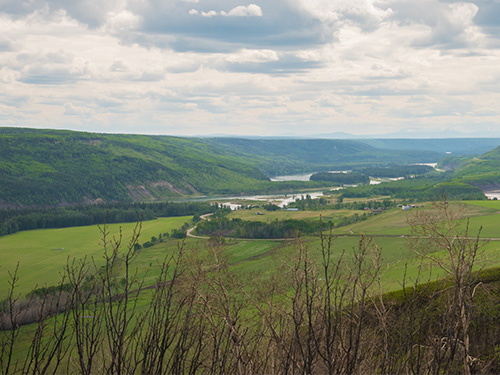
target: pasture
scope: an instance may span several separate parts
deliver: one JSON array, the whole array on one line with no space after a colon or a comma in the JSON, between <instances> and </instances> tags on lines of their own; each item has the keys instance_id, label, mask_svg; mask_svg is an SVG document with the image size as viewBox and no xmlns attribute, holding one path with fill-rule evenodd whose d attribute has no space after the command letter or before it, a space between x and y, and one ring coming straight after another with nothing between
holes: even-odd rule
<instances>
[{"instance_id":1,"label":"pasture","mask_svg":"<svg viewBox=\"0 0 500 375\"><path fill-rule=\"evenodd\" d=\"M88 263L94 261L98 267L103 261L103 250L101 234L97 226L51 229L22 232L0 238L0 299L6 298L9 276L19 262L17 292L24 295L35 287L52 286L60 280L61 274L68 261L87 257ZM381 263L385 290L399 289L405 272L409 278L415 278L420 262L410 248L408 235L411 231L406 218L419 210L429 209L429 203L425 207L407 211L395 208L351 225L334 229L333 258L338 259L343 252L348 258L358 246L360 233L372 238L381 251ZM267 279L280 267L294 261L299 245L294 241L225 239L224 257L233 271L252 279ZM482 247L478 263L480 267L492 267L500 265L500 241L494 240L500 238L500 201L470 201L465 206L465 214L469 219L472 236L482 226L481 237L492 239ZM162 242L139 251L133 265L139 279L143 279L146 286L154 284L159 264L168 256L175 253L180 244L179 240L168 238ZM329 220L336 222L339 218L363 212L343 210L305 211L279 211L269 212L257 209L233 211L228 217L264 221L292 219ZM143 243L153 237L180 227L192 217L172 217L143 222L139 243ZM210 246L207 240L187 238L183 248L188 259L211 256L207 250ZM135 224L127 223L109 225L110 236L118 236L121 227L123 235L121 248L124 249L130 240ZM320 262L320 242L317 236L301 238L302 244L308 248L313 258ZM438 278L443 275L435 269L424 267L426 277ZM265 215L256 215L258 211Z\"/></svg>"},{"instance_id":2,"label":"pasture","mask_svg":"<svg viewBox=\"0 0 500 375\"><path fill-rule=\"evenodd\" d=\"M8 287L9 273L12 273L19 263L18 277L19 279L17 293L26 294L36 286L41 287L55 285L60 279L61 272L69 260L87 258L90 262L93 258L97 265L103 263L103 255L102 236L98 226L90 226L55 229L48 229L19 232L11 235L0 237L0 300L6 297ZM162 233L169 232L180 227L191 220L190 216L181 217L161 218L155 220L143 222L139 240L141 244ZM122 250L129 243L136 224L132 223L108 224L109 240L113 237L118 239L120 235L120 227L122 232ZM142 253L155 252L155 260L160 254L161 250L142 249ZM143 266L154 261L151 256L143 256ZM175 246L178 241L170 241ZM162 246L155 249L163 249Z\"/></svg>"}]
</instances>

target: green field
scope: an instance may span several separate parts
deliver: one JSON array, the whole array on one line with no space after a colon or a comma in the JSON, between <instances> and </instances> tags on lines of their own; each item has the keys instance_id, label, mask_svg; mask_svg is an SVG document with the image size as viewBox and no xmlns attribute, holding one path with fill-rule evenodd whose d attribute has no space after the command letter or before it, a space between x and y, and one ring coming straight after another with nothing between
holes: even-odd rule
<instances>
[{"instance_id":1,"label":"green field","mask_svg":"<svg viewBox=\"0 0 500 375\"><path fill-rule=\"evenodd\" d=\"M258 208L254 208L250 210L245 209L234 211L229 215L229 218L238 218L243 220L267 222L278 220L286 220L290 219L301 220L307 219L317 221L321 218L324 222L331 220L335 222L339 220L340 218L354 215L355 213L362 214L366 211L358 210L336 210L332 209L328 210L318 210L312 211L308 210L290 211L284 210L268 211Z\"/></svg>"},{"instance_id":2,"label":"green field","mask_svg":"<svg viewBox=\"0 0 500 375\"><path fill-rule=\"evenodd\" d=\"M274 240L214 238L208 240L187 237L184 241L168 237L162 242L138 251L130 269L131 295L135 295L140 286L147 287L155 285L162 261L176 254L180 246L184 251L182 274L178 280L180 289L192 290L200 275L198 302L214 304L218 308L219 298L229 298L235 309L241 307L241 323L259 313L249 302L250 298L265 298L260 302L265 305L267 296L277 297L275 308L280 309L280 302L289 302L288 297L293 295L293 281L301 278L306 252L309 264L314 263L318 266L309 272L321 286L323 282L321 239L318 235L285 240ZM441 279L446 276L443 270L430 260L419 258L409 245L415 240L409 235L408 217L432 208L428 203L420 207L406 211L394 208L360 222L334 230L331 249L333 268L341 260L342 275L337 279L343 284L350 273L355 273L353 260L362 238L371 242L370 253L363 266L363 278L377 277L368 290L371 298L379 292L378 276L380 276L380 289L383 293L400 290L404 286L414 286L416 281L420 284ZM0 300L7 296L9 273L20 263L17 293L22 297L36 286L51 286L58 283L65 265L73 259L94 259L97 269L104 264L101 232L97 226L51 229L21 232L0 238L0 284ZM450 203L453 209L463 206L465 217L470 219L471 233L483 226L483 237L497 238L500 221L500 204L496 202L471 202L465 205ZM229 216L250 220L279 220L290 219L319 220L320 216L334 219L357 212L344 210L306 211L279 211L256 215L258 209L233 211ZM160 234L179 228L192 217L163 218L143 223L139 243L143 243ZM500 267L500 240L482 241L474 269ZM28 355L30 342L37 329L36 323L21 327L13 358L23 360ZM149 309L155 289L147 288L134 300L136 318ZM118 236L121 228L123 235L121 250L125 250L133 232L135 224L109 225L110 236ZM115 283L124 282L122 263L118 262ZM444 250L431 255L445 259L447 255ZM47 330L44 340L48 343L52 338ZM53 315L47 319L49 326L55 321ZM164 279L171 280L171 268ZM247 301L239 307L239 300ZM68 356L77 357L74 352Z\"/></svg>"},{"instance_id":3,"label":"green field","mask_svg":"<svg viewBox=\"0 0 500 375\"><path fill-rule=\"evenodd\" d=\"M9 272L13 272L19 262L19 275L18 292L24 295L38 285L38 287L55 285L60 279L60 274L69 259L93 258L100 265L103 261L103 250L101 234L97 225L81 227L27 231L0 237L0 299L5 298L7 292ZM179 228L186 222L190 222L191 216L182 217L160 218L156 220L143 222L139 243L144 243L154 236ZM108 226L110 237L119 238L121 227L123 235L122 243L125 248L131 238L135 226L133 222L122 224L112 224ZM165 246L158 246L153 248L143 249L141 259L141 268L159 258ZM177 241L170 240L168 244L176 246Z\"/></svg>"},{"instance_id":4,"label":"green field","mask_svg":"<svg viewBox=\"0 0 500 375\"><path fill-rule=\"evenodd\" d=\"M85 258L94 259L98 266L104 261L101 234L97 226L51 229L22 232L0 238L0 281L3 285L0 289L0 299L5 298L8 286L9 273L19 264L18 292L25 295L35 287L55 285L60 279L61 273L68 260ZM419 210L425 210L431 206L428 202L422 207L407 211L395 208L348 226L337 228L333 232L337 237L333 243L334 253L337 258L343 252L350 255L357 247L360 234L374 237L374 241L381 250L385 289L390 290L399 289L404 272L405 262L409 264L408 276L415 274L417 267L414 253L410 250L407 235L411 232L406 218ZM295 258L297 246L294 241L251 240L229 240L225 241L224 251L227 261L234 271L255 278L269 277L279 266ZM482 226L481 238L500 239L500 201L470 201L464 206L466 215L469 219L472 236ZM336 222L338 218L364 212L343 210L305 211L279 211L269 212L258 209L233 211L229 218L264 221L294 219L319 220L320 216L325 220ZM139 278L144 279L145 285L153 285L157 274L155 266L166 256L175 252L179 244L177 239L167 239L153 247L141 249L134 263ZM139 243L144 243L152 237L179 227L192 218L176 217L143 222ZM500 241L491 240L483 249L480 259L482 267L500 266ZM208 256L206 240L187 238L184 247L187 255ZM120 227L123 233L122 248L126 247L136 224L109 225L111 236L118 236ZM319 237L305 237L303 241L319 262ZM432 271L434 279L442 274ZM256 215L258 211L265 215Z\"/></svg>"}]
</instances>

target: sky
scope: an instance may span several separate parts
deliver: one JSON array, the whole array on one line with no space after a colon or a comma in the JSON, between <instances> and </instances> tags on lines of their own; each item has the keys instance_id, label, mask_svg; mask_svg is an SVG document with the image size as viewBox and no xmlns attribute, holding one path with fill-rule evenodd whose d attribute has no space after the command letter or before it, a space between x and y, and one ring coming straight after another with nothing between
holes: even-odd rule
<instances>
[{"instance_id":1,"label":"sky","mask_svg":"<svg viewBox=\"0 0 500 375\"><path fill-rule=\"evenodd\" d=\"M476 0L467 2L448 0L106 0L0 0L0 126L80 130L92 132L201 136L205 135L312 136L346 133L356 136L406 136L411 137L500 136L500 0Z\"/></svg>"}]
</instances>

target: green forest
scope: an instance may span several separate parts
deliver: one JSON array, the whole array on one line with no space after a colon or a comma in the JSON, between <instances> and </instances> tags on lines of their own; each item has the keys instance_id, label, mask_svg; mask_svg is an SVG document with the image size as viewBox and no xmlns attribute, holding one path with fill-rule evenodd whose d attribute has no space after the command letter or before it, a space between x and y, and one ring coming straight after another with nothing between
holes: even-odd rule
<instances>
[{"instance_id":1,"label":"green forest","mask_svg":"<svg viewBox=\"0 0 500 375\"><path fill-rule=\"evenodd\" d=\"M119 203L92 205L83 205L64 207L34 208L0 209L0 236L15 233L19 231L53 228L62 228L109 223L125 223L151 220L161 217L187 216L191 215L198 217L204 214L216 212L223 209L214 204L207 202L189 202L183 203L160 202L156 203Z\"/></svg>"},{"instance_id":2,"label":"green forest","mask_svg":"<svg viewBox=\"0 0 500 375\"><path fill-rule=\"evenodd\" d=\"M326 140L266 140L202 138L183 138L163 136L118 135L11 128L0 128L0 206L7 207L42 206L124 201L144 201L186 196L225 194L290 192L310 188L321 187L325 183L292 181L284 182L270 182L269 177L282 174L306 173L312 170L328 170L333 167L380 166L394 164L396 160L394 153L354 141ZM397 160L411 162L437 162L441 156L435 152L417 150L398 153Z\"/></svg>"},{"instance_id":3,"label":"green forest","mask_svg":"<svg viewBox=\"0 0 500 375\"><path fill-rule=\"evenodd\" d=\"M290 192L356 182L366 182L366 178L357 178L348 183L349 177L337 175L335 182L332 175L314 174L311 182L295 181L270 182L271 176L318 171L353 169L358 173L375 177L400 177L427 174L431 167L409 163L437 162L445 155L435 151L403 149L396 153L392 150L377 148L362 142L345 140L238 139L212 138L185 138L162 136L116 135L61 131L4 128L0 130L0 207L50 206L57 205L126 202L139 202L190 196ZM440 177L430 176L428 187L424 189L419 184L411 185L408 197L421 194L420 199L448 191L458 198L477 198L478 192L463 185L484 186L495 186L500 179L496 169L498 152L492 151L479 157L462 156L460 163L442 162L457 169ZM401 195L388 188L374 188L377 195L382 190L396 197ZM442 183L438 189L431 186L439 178ZM402 148L407 145L401 140Z\"/></svg>"},{"instance_id":4,"label":"green forest","mask_svg":"<svg viewBox=\"0 0 500 375\"><path fill-rule=\"evenodd\" d=\"M348 184L367 184L371 181L368 175L354 172L347 173L337 172L339 173L323 172L313 174L310 178L311 181L326 181L341 185Z\"/></svg>"}]
</instances>

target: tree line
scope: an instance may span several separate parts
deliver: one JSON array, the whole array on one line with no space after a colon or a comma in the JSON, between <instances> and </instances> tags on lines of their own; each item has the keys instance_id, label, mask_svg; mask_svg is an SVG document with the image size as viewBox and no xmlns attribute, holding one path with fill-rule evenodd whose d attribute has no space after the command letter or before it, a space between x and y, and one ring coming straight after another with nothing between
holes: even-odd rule
<instances>
[{"instance_id":1,"label":"tree line","mask_svg":"<svg viewBox=\"0 0 500 375\"><path fill-rule=\"evenodd\" d=\"M201 235L206 235L214 237L227 237L257 239L270 239L293 238L299 237L303 235L316 235L330 227L334 228L348 225L365 220L375 214L371 212L364 212L361 214L355 213L352 215L344 216L334 219L314 221L312 220L299 220L297 219L275 220L267 222L242 220L238 218L230 219L224 215L215 216L208 220L199 223L195 231Z\"/></svg>"},{"instance_id":2,"label":"tree line","mask_svg":"<svg viewBox=\"0 0 500 375\"><path fill-rule=\"evenodd\" d=\"M410 179L380 183L375 185L367 185L345 188L341 193L341 198L355 198L385 196L395 199L406 199L416 201L423 201L440 200L442 196L447 196L451 200L482 200L486 199L485 195L478 187L468 184L457 179L451 179L448 174L444 173L441 175L429 175L417 177Z\"/></svg>"},{"instance_id":3,"label":"tree line","mask_svg":"<svg viewBox=\"0 0 500 375\"><path fill-rule=\"evenodd\" d=\"M271 221L268 223L257 221L245 221L238 218L229 219L225 216L213 218L199 223L196 230L198 234L205 235L242 238L263 239L293 238L303 234L309 234L318 233L322 228L325 229L326 223L322 226L317 222L302 220L296 220L292 219Z\"/></svg>"},{"instance_id":4,"label":"tree line","mask_svg":"<svg viewBox=\"0 0 500 375\"><path fill-rule=\"evenodd\" d=\"M347 173L337 172L339 173L326 172L316 173L310 176L310 181L326 181L341 185L348 184L369 184L370 180L368 175L354 172Z\"/></svg>"},{"instance_id":5,"label":"tree line","mask_svg":"<svg viewBox=\"0 0 500 375\"><path fill-rule=\"evenodd\" d=\"M372 177L385 178L389 178L408 177L412 176L425 174L434 171L434 168L428 165L414 165L401 165L386 167L374 167L362 168L356 171L358 172Z\"/></svg>"},{"instance_id":6,"label":"tree line","mask_svg":"<svg viewBox=\"0 0 500 375\"><path fill-rule=\"evenodd\" d=\"M398 165L400 166L382 167L374 167L358 168L354 171L345 173L341 172L322 172L313 174L310 178L311 181L326 181L336 183L341 185L348 184L370 184L370 177L381 178L395 178L402 177L406 178L424 174L434 171L433 167L426 165Z\"/></svg>"},{"instance_id":7,"label":"tree line","mask_svg":"<svg viewBox=\"0 0 500 375\"><path fill-rule=\"evenodd\" d=\"M19 231L36 229L59 228L110 223L135 222L139 220L151 220L161 217L186 216L191 215L198 216L224 209L216 204L205 202L187 202L181 203L161 202L159 203L118 203L91 205L84 205L64 207L38 208L0 209L0 235L12 234Z\"/></svg>"}]
</instances>

